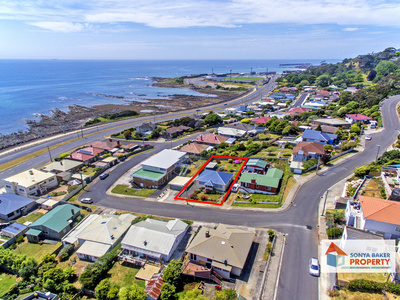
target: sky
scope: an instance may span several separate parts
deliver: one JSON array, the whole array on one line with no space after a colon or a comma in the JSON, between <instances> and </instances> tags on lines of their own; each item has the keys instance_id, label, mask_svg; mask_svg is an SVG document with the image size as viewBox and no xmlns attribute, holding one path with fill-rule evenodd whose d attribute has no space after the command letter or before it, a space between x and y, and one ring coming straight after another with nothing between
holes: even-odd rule
<instances>
[{"instance_id":1,"label":"sky","mask_svg":"<svg viewBox=\"0 0 400 300\"><path fill-rule=\"evenodd\" d=\"M5 59L220 59L337 59L350 58L362 54L381 51L388 47L399 47L400 35L400 1L396 0L179 0L0 0L0 58Z\"/></svg>"}]
</instances>

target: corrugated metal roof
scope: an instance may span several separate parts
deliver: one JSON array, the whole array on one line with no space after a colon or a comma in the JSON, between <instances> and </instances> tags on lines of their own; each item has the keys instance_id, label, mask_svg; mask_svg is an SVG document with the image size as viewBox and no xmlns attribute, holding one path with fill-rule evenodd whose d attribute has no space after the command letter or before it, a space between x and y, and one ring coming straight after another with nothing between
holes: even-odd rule
<instances>
[{"instance_id":1,"label":"corrugated metal roof","mask_svg":"<svg viewBox=\"0 0 400 300\"><path fill-rule=\"evenodd\" d=\"M111 246L107 244L105 244L89 241L85 241L81 246L76 252L78 254L82 254L96 257L100 257L107 253Z\"/></svg>"},{"instance_id":2,"label":"corrugated metal roof","mask_svg":"<svg viewBox=\"0 0 400 300\"><path fill-rule=\"evenodd\" d=\"M41 225L53 230L59 232L69 225L68 219L69 221L73 215L72 210L75 213L80 210L80 208L70 204L66 204L64 205L60 205L56 207L44 215L29 226L31 228Z\"/></svg>"},{"instance_id":3,"label":"corrugated metal roof","mask_svg":"<svg viewBox=\"0 0 400 300\"><path fill-rule=\"evenodd\" d=\"M186 153L184 152L173 150L168 149L164 149L164 150L153 156L142 162L142 165L152 166L155 167L167 169L169 168L179 161Z\"/></svg>"},{"instance_id":4,"label":"corrugated metal roof","mask_svg":"<svg viewBox=\"0 0 400 300\"><path fill-rule=\"evenodd\" d=\"M187 252L208 258L224 264L225 262L229 265L240 268L243 268L252 244L255 233L251 232L231 226L227 226L220 223L216 229L202 227L187 249ZM207 231L209 233L209 237L205 236Z\"/></svg>"},{"instance_id":5,"label":"corrugated metal roof","mask_svg":"<svg viewBox=\"0 0 400 300\"><path fill-rule=\"evenodd\" d=\"M178 235L186 231L188 225L180 220L177 219L167 222L151 219L147 219L131 226L129 230L122 241L122 248L126 248L133 247L166 255L170 254L172 248Z\"/></svg>"},{"instance_id":6,"label":"corrugated metal roof","mask_svg":"<svg viewBox=\"0 0 400 300\"><path fill-rule=\"evenodd\" d=\"M5 194L0 194L0 213L4 215L6 215L24 207L30 204L36 200L29 198L10 193L3 193Z\"/></svg>"}]
</instances>

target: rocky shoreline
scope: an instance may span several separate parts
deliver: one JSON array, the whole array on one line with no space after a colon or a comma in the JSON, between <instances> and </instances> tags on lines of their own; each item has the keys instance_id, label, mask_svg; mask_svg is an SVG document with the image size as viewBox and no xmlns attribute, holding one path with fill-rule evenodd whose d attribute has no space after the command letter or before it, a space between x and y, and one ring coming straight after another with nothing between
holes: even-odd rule
<instances>
[{"instance_id":1,"label":"rocky shoreline","mask_svg":"<svg viewBox=\"0 0 400 300\"><path fill-rule=\"evenodd\" d=\"M171 84L171 78L151 78L154 81L153 86L170 88L187 88L208 96L201 96L183 95L177 94L170 96L166 99L142 99L132 100L132 98L110 95L100 95L110 99L124 100L127 104L113 104L113 103L88 107L77 105L68 106L68 112L57 109L52 110L51 116L42 114L38 116L38 120L25 120L28 127L27 131L20 130L11 134L3 135L0 141L0 149L3 149L21 144L26 142L60 133L65 133L83 127L88 120L108 114L118 113L127 110L133 110L138 112L155 113L163 113L213 104L226 101L244 92L220 90L208 85L195 85L184 82L184 84Z\"/></svg>"}]
</instances>

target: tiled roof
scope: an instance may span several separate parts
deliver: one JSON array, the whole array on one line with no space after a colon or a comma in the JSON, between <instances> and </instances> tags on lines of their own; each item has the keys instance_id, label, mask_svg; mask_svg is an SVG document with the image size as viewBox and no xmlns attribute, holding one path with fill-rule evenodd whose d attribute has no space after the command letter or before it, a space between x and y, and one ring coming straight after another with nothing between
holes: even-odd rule
<instances>
[{"instance_id":1,"label":"tiled roof","mask_svg":"<svg viewBox=\"0 0 400 300\"><path fill-rule=\"evenodd\" d=\"M310 152L322 155L325 154L324 146L325 145L314 142L301 142L303 143L298 143L293 149L293 154L297 154L300 150L304 151L304 155L308 156Z\"/></svg>"},{"instance_id":2,"label":"tiled roof","mask_svg":"<svg viewBox=\"0 0 400 300\"><path fill-rule=\"evenodd\" d=\"M79 153L94 155L102 153L104 150L99 148L91 147L88 147L78 150Z\"/></svg>"},{"instance_id":3,"label":"tiled roof","mask_svg":"<svg viewBox=\"0 0 400 300\"><path fill-rule=\"evenodd\" d=\"M253 122L257 124L263 124L267 122L272 118L270 117L263 116L261 117L255 118L251 120Z\"/></svg>"},{"instance_id":4,"label":"tiled roof","mask_svg":"<svg viewBox=\"0 0 400 300\"><path fill-rule=\"evenodd\" d=\"M226 142L226 141L228 138L227 136L217 135L213 133L211 133L209 134L201 135L197 137L197 142L203 143L216 145L221 143Z\"/></svg>"},{"instance_id":5,"label":"tiled roof","mask_svg":"<svg viewBox=\"0 0 400 300\"><path fill-rule=\"evenodd\" d=\"M348 114L345 116L354 120L361 120L359 121L366 120L372 120L373 118L366 116L362 114Z\"/></svg>"},{"instance_id":6,"label":"tiled roof","mask_svg":"<svg viewBox=\"0 0 400 300\"><path fill-rule=\"evenodd\" d=\"M199 154L208 147L208 146L204 144L201 144L194 142L187 144L180 149L180 151L183 151L189 153Z\"/></svg>"},{"instance_id":7,"label":"tiled roof","mask_svg":"<svg viewBox=\"0 0 400 300\"><path fill-rule=\"evenodd\" d=\"M112 150L110 149L117 148L119 146L119 142L117 141L108 140L106 141L97 141L93 142L90 146L96 148L107 150Z\"/></svg>"},{"instance_id":8,"label":"tiled roof","mask_svg":"<svg viewBox=\"0 0 400 300\"><path fill-rule=\"evenodd\" d=\"M298 114L306 112L309 112L313 110L301 107L294 107L289 110L289 114L292 115Z\"/></svg>"},{"instance_id":9,"label":"tiled roof","mask_svg":"<svg viewBox=\"0 0 400 300\"><path fill-rule=\"evenodd\" d=\"M88 154L87 154L76 152L75 152L71 154L70 157L71 158L79 161L83 161L83 162L91 159L95 156Z\"/></svg>"},{"instance_id":10,"label":"tiled roof","mask_svg":"<svg viewBox=\"0 0 400 300\"><path fill-rule=\"evenodd\" d=\"M360 203L364 218L391 224L400 225L400 202L393 201L376 198L363 196L359 196Z\"/></svg>"},{"instance_id":11,"label":"tiled roof","mask_svg":"<svg viewBox=\"0 0 400 300\"><path fill-rule=\"evenodd\" d=\"M229 128L233 128L246 131L254 130L254 126L244 123L236 122L238 123L232 123L225 126L225 127Z\"/></svg>"},{"instance_id":12,"label":"tiled roof","mask_svg":"<svg viewBox=\"0 0 400 300\"><path fill-rule=\"evenodd\" d=\"M171 134L177 133L189 130L191 127L180 125L182 126L174 127L173 127L166 129L165 130L166 133Z\"/></svg>"}]
</instances>

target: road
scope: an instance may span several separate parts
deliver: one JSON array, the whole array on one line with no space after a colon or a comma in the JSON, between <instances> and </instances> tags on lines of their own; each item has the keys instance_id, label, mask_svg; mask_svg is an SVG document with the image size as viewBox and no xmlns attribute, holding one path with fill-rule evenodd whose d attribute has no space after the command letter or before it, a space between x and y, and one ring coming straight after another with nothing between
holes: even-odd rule
<instances>
[{"instance_id":1,"label":"road","mask_svg":"<svg viewBox=\"0 0 400 300\"><path fill-rule=\"evenodd\" d=\"M253 92L229 101L208 106L186 110L168 113L168 114L148 116L114 122L88 128L83 130L84 138L73 141L80 134L80 130L75 134L63 135L56 139L27 147L14 152L8 153L0 156L0 165L13 160L23 157L32 153L58 144L67 143L64 145L52 150L51 154L53 158L58 156L63 153L68 152L78 147L95 141L104 139L104 136L108 136L125 128L139 125L144 122L160 122L168 120L172 120L192 114L198 114L214 110L214 111L223 110L227 107L230 107L245 103L252 102L259 99L273 89L276 85L275 80L277 76L274 76L266 85L260 88L257 87ZM48 152L38 156L25 163L16 166L0 173L0 179L3 179L30 168L37 168L42 166L50 160Z\"/></svg>"},{"instance_id":2,"label":"road","mask_svg":"<svg viewBox=\"0 0 400 300\"><path fill-rule=\"evenodd\" d=\"M316 227L318 206L320 198L329 187L352 173L355 167L369 163L375 159L379 144L381 152L389 146L396 139L399 132L400 126L396 111L396 103L400 101L400 96L395 96L385 101L382 107L385 129L381 133L372 134L372 140L367 142L365 151L338 165L331 168L303 185L297 194L290 209L285 211L269 213L261 211L252 211L233 209L227 210L214 207L194 207L190 205L180 205L168 203L144 201L139 199L127 199L105 195L106 190L123 174L132 167L151 155L171 146L169 143L158 144L157 148L133 157L113 170L108 178L102 181L96 180L94 184L88 187L83 197L92 197L97 204L116 209L163 216L189 219L207 222L219 222L229 224L276 229L288 235L278 289L278 299L318 299L318 280L308 275L308 258L318 255L318 240ZM86 133L95 133L90 136L60 147L52 153L53 157L79 146L99 139L118 130L110 128L116 126L125 126L140 122L153 120L153 116L140 118L106 125L100 128L108 130L97 134L95 128L89 129ZM44 154L19 166L15 167L0 174L0 179L29 168L41 166L48 161L48 154ZM0 164L44 148L48 145L57 144L64 140L70 140L72 137L65 137L55 141L27 148L0 158ZM230 102L229 106L252 101L265 94L274 87L275 83L271 82L264 87L257 90L251 95ZM181 117L182 114L189 114L197 111L193 109L185 112L172 113L167 116L156 116L157 121ZM210 108L202 108L201 111L223 109L226 105L220 104ZM178 145L185 140L172 142L172 146Z\"/></svg>"},{"instance_id":3,"label":"road","mask_svg":"<svg viewBox=\"0 0 400 300\"><path fill-rule=\"evenodd\" d=\"M299 97L296 101L292 106L293 107L301 107L301 106L305 100L308 94L309 93L301 93Z\"/></svg>"},{"instance_id":4,"label":"road","mask_svg":"<svg viewBox=\"0 0 400 300\"><path fill-rule=\"evenodd\" d=\"M99 181L90 187L82 197L90 197L95 200L96 204L116 209L148 214L188 219L207 222L219 222L229 224L276 229L288 235L278 289L278 299L318 299L318 279L308 275L308 258L318 256L318 236L316 227L318 208L321 197L327 189L339 181L352 174L355 167L364 165L375 160L379 144L381 152L392 144L396 139L400 129L400 124L396 112L396 105L400 100L400 96L395 96L385 101L382 107L385 129L379 133L371 134L372 140L367 142L366 147L364 151L340 164L330 168L303 185L293 201L293 205L286 211L271 213L260 211L253 211L233 209L222 209L214 207L196 207L189 205L182 205L160 202L145 201L138 199L127 199L105 195L106 190L121 176L133 166L139 163L149 155L159 151L161 147L153 152L139 155L131 159L128 164L123 164L110 173L110 177L103 181Z\"/></svg>"}]
</instances>

